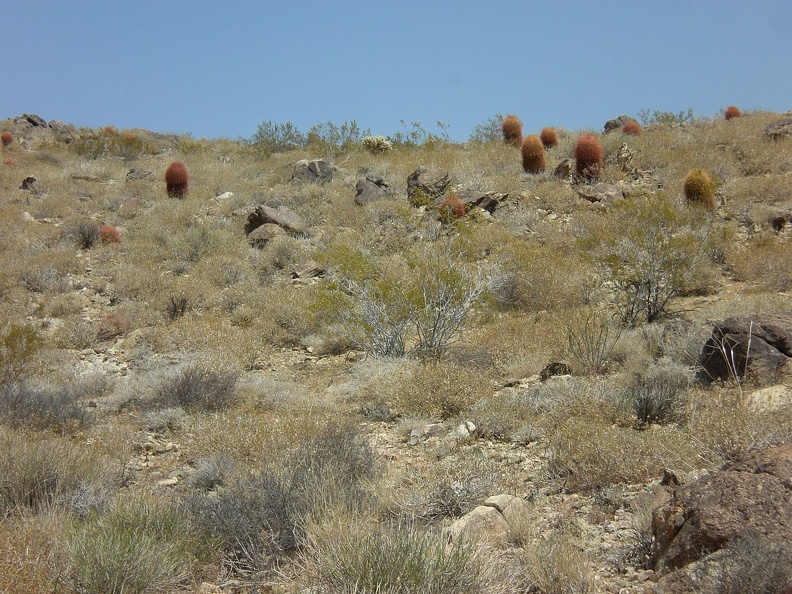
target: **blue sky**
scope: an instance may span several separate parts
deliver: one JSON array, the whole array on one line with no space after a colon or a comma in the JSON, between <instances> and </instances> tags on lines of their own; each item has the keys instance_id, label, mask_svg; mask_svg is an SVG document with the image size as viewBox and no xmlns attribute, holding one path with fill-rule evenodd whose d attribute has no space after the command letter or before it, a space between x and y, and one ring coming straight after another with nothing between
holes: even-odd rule
<instances>
[{"instance_id":1,"label":"blue sky","mask_svg":"<svg viewBox=\"0 0 792 594\"><path fill-rule=\"evenodd\" d=\"M314 124L355 120L361 128L383 136L402 130L400 120L419 122L431 132L440 119L453 139L466 141L475 126L498 114L514 113L522 119L527 133L548 126L601 129L604 121L623 113L635 116L643 109L678 112L692 108L696 116L713 116L732 103L744 109L792 110L792 1L612 1L590 2L382 0L319 2L168 0L0 0L0 119L30 113L83 126L141 127L161 132L191 133L196 137L251 137L261 121L291 122L304 132Z\"/></svg>"}]
</instances>

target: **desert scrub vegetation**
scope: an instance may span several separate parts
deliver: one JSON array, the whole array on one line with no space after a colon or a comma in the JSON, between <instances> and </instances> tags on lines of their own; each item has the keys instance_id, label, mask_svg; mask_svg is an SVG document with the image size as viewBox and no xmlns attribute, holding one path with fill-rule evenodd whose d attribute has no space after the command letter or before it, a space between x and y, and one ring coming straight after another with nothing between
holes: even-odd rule
<instances>
[{"instance_id":1,"label":"desert scrub vegetation","mask_svg":"<svg viewBox=\"0 0 792 594\"><path fill-rule=\"evenodd\" d=\"M653 322L668 314L672 298L687 292L709 292L707 285L712 276L707 271L710 224L703 214L695 210L684 210L663 195L631 197L614 209L620 217L620 229L608 231L592 225L592 235L582 238L581 248L590 252L622 321L631 325Z\"/></svg>"},{"instance_id":2,"label":"desert scrub vegetation","mask_svg":"<svg viewBox=\"0 0 792 594\"><path fill-rule=\"evenodd\" d=\"M758 409L752 386L726 381L703 387L694 378L700 348L718 318L788 311L789 139L767 140L762 132L779 115L749 111L731 120L649 112L640 133L555 130L558 144L544 152L546 173L524 174L520 150L504 141L501 116L488 119L465 144L451 142L445 128L405 122L400 132L379 139L350 124L322 124L307 133L270 123L251 141L211 140L141 131L82 130L72 141L40 140L3 123L19 140L6 149L19 162L0 171L0 318L0 432L5 446L0 474L5 519L0 525L0 589L27 592L171 591L235 580L240 591L398 591L401 576L410 591L590 591L592 574L598 589L634 588L631 568L647 570L651 539L644 515L633 535L637 504L668 469L683 481L759 448L792 440L791 408ZM500 549L480 549L477 542L446 546L443 530L498 493L534 502ZM592 181L549 173L575 154L575 142L588 132L603 146L599 181L616 185L625 197L591 204L579 194ZM243 231L247 215L258 205L289 207L306 221L306 228L254 247ZM420 165L447 172L451 186L436 203L413 206L405 194L405 181ZM719 208L709 210L685 198L685 175L693 168L708 172ZM331 182L291 181L296 161L310 157L336 160ZM189 164L190 191L177 201L163 192L163 172L172 161ZM387 182L387 196L362 205L355 203L355 184L365 176ZM498 195L493 212L455 202L472 193ZM128 133L145 143L143 151L121 152ZM622 144L628 144L634 171L615 162ZM715 571L745 572L740 553ZM540 373L552 362L573 374L555 378ZM37 179L31 191L18 187L28 173ZM757 547L768 560L785 557L767 547ZM86 222L87 246L73 231ZM449 216L437 221L444 198Z\"/></svg>"}]
</instances>

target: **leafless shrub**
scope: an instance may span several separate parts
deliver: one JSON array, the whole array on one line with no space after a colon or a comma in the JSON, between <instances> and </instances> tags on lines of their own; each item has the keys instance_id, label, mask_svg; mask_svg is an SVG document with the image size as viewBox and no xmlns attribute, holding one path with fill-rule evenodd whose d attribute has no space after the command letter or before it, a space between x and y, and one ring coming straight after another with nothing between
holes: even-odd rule
<instances>
[{"instance_id":1,"label":"leafless shrub","mask_svg":"<svg viewBox=\"0 0 792 594\"><path fill-rule=\"evenodd\" d=\"M167 406L180 406L186 410L209 411L223 410L230 405L234 397L238 373L226 370L217 370L199 366L191 366L182 369L163 381L158 387L156 393L156 401L160 404Z\"/></svg>"}]
</instances>

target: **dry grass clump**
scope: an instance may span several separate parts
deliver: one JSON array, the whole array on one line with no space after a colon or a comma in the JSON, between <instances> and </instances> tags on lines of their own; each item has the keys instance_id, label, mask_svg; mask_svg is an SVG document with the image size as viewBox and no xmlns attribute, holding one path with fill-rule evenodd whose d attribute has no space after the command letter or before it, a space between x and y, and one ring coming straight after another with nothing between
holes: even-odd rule
<instances>
[{"instance_id":1,"label":"dry grass clump","mask_svg":"<svg viewBox=\"0 0 792 594\"><path fill-rule=\"evenodd\" d=\"M217 541L229 567L241 575L261 576L272 570L285 556L302 548L306 523L310 518L319 519L326 513L357 509L368 497L367 483L376 472L374 453L357 429L347 423L334 423L312 436L304 436L295 443L281 445L278 460L270 459L252 475L247 472L229 477L228 486L215 498L196 492L189 501L189 507L198 525Z\"/></svg>"},{"instance_id":2,"label":"dry grass clump","mask_svg":"<svg viewBox=\"0 0 792 594\"><path fill-rule=\"evenodd\" d=\"M555 530L548 535L536 539L517 553L517 567L521 578L525 583L528 591L536 591L545 594L592 594L597 591L590 559L580 548L576 537Z\"/></svg>"},{"instance_id":3,"label":"dry grass clump","mask_svg":"<svg viewBox=\"0 0 792 594\"><path fill-rule=\"evenodd\" d=\"M190 523L190 518L183 509L168 503L151 503L141 496L118 500L105 512L92 514L84 520L75 522L70 532L68 546L70 576L74 586L82 592L97 594L112 592L128 592L132 594L145 594L151 592L169 591L190 583L192 568L200 558L207 555L208 549Z\"/></svg>"},{"instance_id":4,"label":"dry grass clump","mask_svg":"<svg viewBox=\"0 0 792 594\"><path fill-rule=\"evenodd\" d=\"M156 391L155 401L161 406L178 406L190 411L212 412L228 408L234 399L238 373L230 370L214 369L202 366L194 365L186 367L167 378L160 384Z\"/></svg>"},{"instance_id":5,"label":"dry grass clump","mask_svg":"<svg viewBox=\"0 0 792 594\"><path fill-rule=\"evenodd\" d=\"M76 493L86 485L95 485L103 482L107 483L112 474L108 473L104 460L97 454L65 439L45 436L27 431L0 427L0 476L4 477L0 483L0 512L3 518L29 511L39 513L64 502L65 498Z\"/></svg>"},{"instance_id":6,"label":"dry grass clump","mask_svg":"<svg viewBox=\"0 0 792 594\"><path fill-rule=\"evenodd\" d=\"M770 291L787 291L792 285L792 254L789 237L777 234L769 230L765 230L741 246L731 246L727 255L727 261L734 274L736 280L751 282Z\"/></svg>"},{"instance_id":7,"label":"dry grass clump","mask_svg":"<svg viewBox=\"0 0 792 594\"><path fill-rule=\"evenodd\" d=\"M467 409L477 400L488 397L491 392L491 381L479 370L471 369L452 362L435 361L415 362L408 376L392 388L393 392L391 398L392 406L400 414L427 418L448 419L454 418Z\"/></svg>"},{"instance_id":8,"label":"dry grass clump","mask_svg":"<svg viewBox=\"0 0 792 594\"><path fill-rule=\"evenodd\" d=\"M315 528L308 537L305 558L312 582L330 591L357 594L372 592L385 592L396 594L419 592L430 592L441 594L498 592L498 585L490 582L484 559L473 545L461 542L448 544L443 537L409 524L370 528L353 519L342 522L329 522Z\"/></svg>"},{"instance_id":9,"label":"dry grass clump","mask_svg":"<svg viewBox=\"0 0 792 594\"><path fill-rule=\"evenodd\" d=\"M65 528L63 514L54 512L32 517L8 518L0 524L0 591L18 594L38 594L42 592L57 591L59 582L63 581L63 569L66 564L65 553L62 538Z\"/></svg>"}]
</instances>

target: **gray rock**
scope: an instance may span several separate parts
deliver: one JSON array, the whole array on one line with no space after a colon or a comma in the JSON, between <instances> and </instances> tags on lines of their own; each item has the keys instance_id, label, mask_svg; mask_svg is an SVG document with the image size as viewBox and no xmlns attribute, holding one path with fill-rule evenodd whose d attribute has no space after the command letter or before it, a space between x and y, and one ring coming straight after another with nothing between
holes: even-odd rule
<instances>
[{"instance_id":1,"label":"gray rock","mask_svg":"<svg viewBox=\"0 0 792 594\"><path fill-rule=\"evenodd\" d=\"M131 168L126 175L126 181L136 181L149 178L153 175L153 173L144 169L134 168Z\"/></svg>"},{"instance_id":2,"label":"gray rock","mask_svg":"<svg viewBox=\"0 0 792 594\"><path fill-rule=\"evenodd\" d=\"M275 208L264 205L259 205L248 216L244 229L246 234L250 234L255 229L266 223L271 223L279 226L283 228L291 234L302 234L307 230L307 226L303 219L296 213L283 205Z\"/></svg>"},{"instance_id":3,"label":"gray rock","mask_svg":"<svg viewBox=\"0 0 792 594\"><path fill-rule=\"evenodd\" d=\"M308 261L292 271L292 278L299 279L307 279L321 277L325 275L326 271L325 267L314 261Z\"/></svg>"},{"instance_id":4,"label":"gray rock","mask_svg":"<svg viewBox=\"0 0 792 594\"><path fill-rule=\"evenodd\" d=\"M33 114L23 114L26 120L35 127L42 127L47 128L47 123L44 119L37 115Z\"/></svg>"},{"instance_id":5,"label":"gray rock","mask_svg":"<svg viewBox=\"0 0 792 594\"><path fill-rule=\"evenodd\" d=\"M760 412L764 413L777 411L792 405L792 389L784 385L776 385L760 389L752 392L747 396L746 403L747 408L754 412Z\"/></svg>"},{"instance_id":6,"label":"gray rock","mask_svg":"<svg viewBox=\"0 0 792 594\"><path fill-rule=\"evenodd\" d=\"M572 171L572 162L570 158L566 158L554 169L554 177L561 179L567 179L571 177Z\"/></svg>"},{"instance_id":7,"label":"gray rock","mask_svg":"<svg viewBox=\"0 0 792 594\"><path fill-rule=\"evenodd\" d=\"M611 132L615 130L619 130L629 121L636 121L635 119L629 116L623 114L615 118L607 121L604 125L604 132L606 133Z\"/></svg>"},{"instance_id":8,"label":"gray rock","mask_svg":"<svg viewBox=\"0 0 792 594\"><path fill-rule=\"evenodd\" d=\"M708 383L713 381L731 379L736 377L743 379L747 378L759 385L773 385L790 372L790 367L787 363L792 354L792 314L764 314L755 316L734 317L715 323L710 337L704 344L699 359L701 370L698 375L699 380Z\"/></svg>"},{"instance_id":9,"label":"gray rock","mask_svg":"<svg viewBox=\"0 0 792 594\"><path fill-rule=\"evenodd\" d=\"M325 183L332 180L336 168L333 164L321 159L316 159L312 160L304 159L297 162L291 180L294 181L304 181L314 183Z\"/></svg>"},{"instance_id":10,"label":"gray rock","mask_svg":"<svg viewBox=\"0 0 792 594\"><path fill-rule=\"evenodd\" d=\"M578 194L583 198L593 203L611 203L616 200L624 198L623 188L618 185L601 182L591 186L585 185L578 187Z\"/></svg>"},{"instance_id":11,"label":"gray rock","mask_svg":"<svg viewBox=\"0 0 792 594\"><path fill-rule=\"evenodd\" d=\"M262 247L274 238L282 235L286 235L286 231L279 225L272 223L266 223L256 228L248 234L248 239L254 247Z\"/></svg>"},{"instance_id":12,"label":"gray rock","mask_svg":"<svg viewBox=\"0 0 792 594\"><path fill-rule=\"evenodd\" d=\"M769 124L765 129L764 134L772 140L776 141L788 136L792 135L792 116L787 116Z\"/></svg>"},{"instance_id":13,"label":"gray rock","mask_svg":"<svg viewBox=\"0 0 792 594\"><path fill-rule=\"evenodd\" d=\"M370 202L387 198L392 195L388 184L384 179L371 176L367 177L358 181L356 185L356 194L354 199L356 204L363 205Z\"/></svg>"},{"instance_id":14,"label":"gray rock","mask_svg":"<svg viewBox=\"0 0 792 594\"><path fill-rule=\"evenodd\" d=\"M407 190L408 198L412 204L421 204L430 203L437 198L443 195L450 185L451 181L448 173L435 169L431 169L421 166L414 171L407 179Z\"/></svg>"},{"instance_id":15,"label":"gray rock","mask_svg":"<svg viewBox=\"0 0 792 594\"><path fill-rule=\"evenodd\" d=\"M37 183L37 179L33 176L29 176L25 178L20 186L20 189L27 191L35 192L36 190L35 184Z\"/></svg>"},{"instance_id":16,"label":"gray rock","mask_svg":"<svg viewBox=\"0 0 792 594\"><path fill-rule=\"evenodd\" d=\"M64 138L67 142L71 140L73 128L58 120L52 120L48 123L48 127L55 133Z\"/></svg>"},{"instance_id":17,"label":"gray rock","mask_svg":"<svg viewBox=\"0 0 792 594\"><path fill-rule=\"evenodd\" d=\"M465 205L467 212L476 207L480 208L490 213L494 212L498 206L508 199L509 195L506 193L500 193L492 191L483 192L464 189L461 189L455 192L456 195Z\"/></svg>"},{"instance_id":18,"label":"gray rock","mask_svg":"<svg viewBox=\"0 0 792 594\"><path fill-rule=\"evenodd\" d=\"M495 507L484 505L475 508L469 513L455 521L447 530L446 534L450 540L483 541L490 544L501 545L507 544L510 532L510 526L504 517Z\"/></svg>"}]
</instances>

